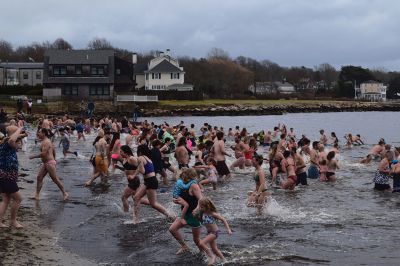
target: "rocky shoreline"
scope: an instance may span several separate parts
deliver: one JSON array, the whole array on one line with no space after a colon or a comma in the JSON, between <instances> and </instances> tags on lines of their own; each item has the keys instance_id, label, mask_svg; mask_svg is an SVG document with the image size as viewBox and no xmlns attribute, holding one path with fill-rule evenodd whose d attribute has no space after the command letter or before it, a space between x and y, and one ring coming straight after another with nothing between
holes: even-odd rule
<instances>
[{"instance_id":1,"label":"rocky shoreline","mask_svg":"<svg viewBox=\"0 0 400 266\"><path fill-rule=\"evenodd\" d=\"M400 111L400 102L382 103L350 102L328 102L326 103L294 103L282 104L260 105L245 105L239 104L222 106L222 105L217 106L195 107L190 106L169 108L167 109L162 108L144 109L142 115L147 117L162 116L168 116L172 115L179 116L231 116L254 115L281 115L287 113L307 113L316 112L320 113L327 112L349 112L372 111Z\"/></svg>"},{"instance_id":2,"label":"rocky shoreline","mask_svg":"<svg viewBox=\"0 0 400 266\"><path fill-rule=\"evenodd\" d=\"M138 103L141 110L141 117L174 116L234 116L257 115L281 115L287 113L310 113L314 112L318 113L331 112L354 112L377 111L400 111L400 102L366 102L344 101L283 101L260 103L243 103L239 100L234 104L215 104L211 103L203 104L199 104L199 102L193 102L193 104L184 105L176 104ZM79 109L79 103L75 102L61 102L57 103L51 103L36 107L33 111L33 115L29 120L48 115L60 116L66 114L78 117L80 112ZM112 102L106 101L96 102L96 108L94 114L97 118L107 115L111 115L118 118L123 116L132 117L133 103L125 103L116 105ZM10 114L15 114L16 110L10 108L6 111Z\"/></svg>"}]
</instances>

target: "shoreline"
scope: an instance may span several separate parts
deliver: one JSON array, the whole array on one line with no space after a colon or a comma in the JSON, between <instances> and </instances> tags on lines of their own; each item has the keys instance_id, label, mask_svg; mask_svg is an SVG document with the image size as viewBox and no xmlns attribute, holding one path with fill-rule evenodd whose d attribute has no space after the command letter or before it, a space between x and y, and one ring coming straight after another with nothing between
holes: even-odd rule
<instances>
[{"instance_id":1,"label":"shoreline","mask_svg":"<svg viewBox=\"0 0 400 266\"><path fill-rule=\"evenodd\" d=\"M161 101L157 103L138 103L141 117L174 116L235 116L258 115L280 115L288 113L317 113L340 112L356 112L379 111L400 111L400 102L367 102L345 101L281 100L272 101L252 100L239 100L235 101L229 100L208 100L204 101ZM34 108L32 117L34 118L45 115L60 116L67 114L78 117L80 114L78 102L51 102ZM130 118L133 114L133 102L125 103L120 103L115 106L113 102L107 101L97 101L94 116L98 117L112 114L115 118L126 116ZM9 114L17 113L11 106L7 110Z\"/></svg>"},{"instance_id":2,"label":"shoreline","mask_svg":"<svg viewBox=\"0 0 400 266\"><path fill-rule=\"evenodd\" d=\"M25 226L23 229L18 229L10 228L0 229L0 265L47 265L51 266L56 265L97 265L97 263L81 257L76 254L67 251L58 244L58 233L50 229L40 218L41 212L37 202L29 198L29 195L32 195L35 189L35 174L28 170L20 169L18 185L23 196L23 200L20 208L18 212L18 221ZM17 154L20 161L25 160L23 152ZM5 222L8 223L9 219L9 208L5 215Z\"/></svg>"},{"instance_id":3,"label":"shoreline","mask_svg":"<svg viewBox=\"0 0 400 266\"><path fill-rule=\"evenodd\" d=\"M147 117L175 115L180 116L234 116L257 115L282 115L288 113L316 113L339 112L355 112L378 111L400 111L400 102L391 102L387 103L381 102L377 103L355 102L303 102L286 102L267 104L245 104L221 105L208 106L204 107L188 105L186 106L169 106L172 108L155 108L151 110L144 110L142 115Z\"/></svg>"}]
</instances>

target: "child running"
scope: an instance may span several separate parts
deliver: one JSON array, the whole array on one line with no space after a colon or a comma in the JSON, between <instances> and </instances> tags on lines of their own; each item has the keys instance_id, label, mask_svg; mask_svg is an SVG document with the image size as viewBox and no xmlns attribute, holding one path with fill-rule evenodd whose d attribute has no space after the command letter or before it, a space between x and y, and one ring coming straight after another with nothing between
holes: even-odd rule
<instances>
[{"instance_id":1,"label":"child running","mask_svg":"<svg viewBox=\"0 0 400 266\"><path fill-rule=\"evenodd\" d=\"M76 156L79 154L75 151L73 152L69 151L70 143L69 135L68 130L68 128L64 129L65 128L61 128L60 127L59 132L61 136L61 139L59 144L59 148L62 144L63 148L63 154L65 159L68 153L73 154ZM66 131L68 132L65 132Z\"/></svg>"},{"instance_id":2,"label":"child running","mask_svg":"<svg viewBox=\"0 0 400 266\"><path fill-rule=\"evenodd\" d=\"M217 178L217 171L216 167L217 163L213 158L210 158L208 161L207 165L202 165L194 166L195 169L207 169L207 173L206 174L207 178L199 182L199 186L202 191L204 190L204 189L203 185L211 183L213 187L213 190L216 190Z\"/></svg>"},{"instance_id":3,"label":"child running","mask_svg":"<svg viewBox=\"0 0 400 266\"><path fill-rule=\"evenodd\" d=\"M204 248L208 248L207 245L209 245L212 251L215 255L213 256L208 263L208 265L213 265L217 256L224 262L226 261L224 256L218 248L216 240L220 232L218 228L217 221L218 220L222 221L229 235L233 234L227 221L223 216L218 213L214 204L209 198L204 197L199 200L198 209L195 209L193 212L200 216L202 223L207 229L207 236L201 240L200 245Z\"/></svg>"},{"instance_id":4,"label":"child running","mask_svg":"<svg viewBox=\"0 0 400 266\"><path fill-rule=\"evenodd\" d=\"M189 205L185 200L181 198L181 196L184 191L184 190L188 190L192 184L197 183L197 181L193 179L188 179L191 180L187 183L184 183L183 179L185 179L185 175L190 174L190 172L185 170L188 168L185 168L182 172L181 177L177 180L173 189L173 201L174 203L182 205L181 217L181 221L183 224L187 224L184 218L189 207Z\"/></svg>"}]
</instances>

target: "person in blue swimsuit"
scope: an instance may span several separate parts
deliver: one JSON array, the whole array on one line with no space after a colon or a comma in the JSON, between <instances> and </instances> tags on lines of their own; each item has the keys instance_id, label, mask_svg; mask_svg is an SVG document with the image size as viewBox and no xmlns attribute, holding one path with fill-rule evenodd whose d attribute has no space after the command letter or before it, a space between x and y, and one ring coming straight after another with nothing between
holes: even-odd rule
<instances>
[{"instance_id":1,"label":"person in blue swimsuit","mask_svg":"<svg viewBox=\"0 0 400 266\"><path fill-rule=\"evenodd\" d=\"M142 199L146 194L149 201L150 206L166 216L168 218L173 218L161 204L157 202L157 196L156 191L158 187L158 181L155 172L153 163L150 158L151 156L151 152L146 143L138 146L137 150L138 162L138 167L139 173L143 174L144 180L144 184L141 184L136 193L134 197L134 212L135 216L134 219L134 223L139 223L139 213L140 203L143 203Z\"/></svg>"}]
</instances>

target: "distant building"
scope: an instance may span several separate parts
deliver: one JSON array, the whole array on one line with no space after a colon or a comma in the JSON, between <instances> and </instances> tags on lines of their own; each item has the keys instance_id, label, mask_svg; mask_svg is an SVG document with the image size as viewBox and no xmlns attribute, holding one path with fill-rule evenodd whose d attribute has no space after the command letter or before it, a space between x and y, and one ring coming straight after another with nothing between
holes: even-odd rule
<instances>
[{"instance_id":1,"label":"distant building","mask_svg":"<svg viewBox=\"0 0 400 266\"><path fill-rule=\"evenodd\" d=\"M285 82L274 82L274 84L278 92L282 94L291 94L296 92L294 87L293 85L289 83L284 81Z\"/></svg>"},{"instance_id":2,"label":"distant building","mask_svg":"<svg viewBox=\"0 0 400 266\"><path fill-rule=\"evenodd\" d=\"M386 96L387 86L382 83L375 81L372 80L361 83L359 88L355 87L355 99L365 100L370 101L386 101Z\"/></svg>"},{"instance_id":3,"label":"distant building","mask_svg":"<svg viewBox=\"0 0 400 266\"><path fill-rule=\"evenodd\" d=\"M189 91L193 90L193 85L184 83L184 77L185 73L182 67L179 66L178 60L174 59L169 55L170 51L168 50L165 52L158 52L155 57L147 64L139 64L135 65L135 69L134 73L136 82L136 89L153 90L159 90L168 91L172 90L183 91Z\"/></svg>"},{"instance_id":4,"label":"distant building","mask_svg":"<svg viewBox=\"0 0 400 266\"><path fill-rule=\"evenodd\" d=\"M273 85L273 83L269 82L256 82L255 85L250 85L249 90L250 91L254 94L257 95L264 95L276 93L276 91Z\"/></svg>"},{"instance_id":5,"label":"distant building","mask_svg":"<svg viewBox=\"0 0 400 266\"><path fill-rule=\"evenodd\" d=\"M276 94L280 93L281 94L287 94L296 93L295 89L293 85L287 82L256 82L255 85L251 85L248 89L256 95L261 95Z\"/></svg>"},{"instance_id":6,"label":"distant building","mask_svg":"<svg viewBox=\"0 0 400 266\"><path fill-rule=\"evenodd\" d=\"M0 63L0 85L5 86L19 86L17 85L26 86L34 86L43 84L43 71L44 65L43 63L21 62L12 63L6 62L2 62L4 63Z\"/></svg>"},{"instance_id":7,"label":"distant building","mask_svg":"<svg viewBox=\"0 0 400 266\"><path fill-rule=\"evenodd\" d=\"M108 99L113 99L114 94L133 90L134 85L133 74L133 66L132 62L119 58L113 50L49 50L45 51L43 83L46 89L56 89L60 92L62 96L79 99L87 98Z\"/></svg>"}]
</instances>

